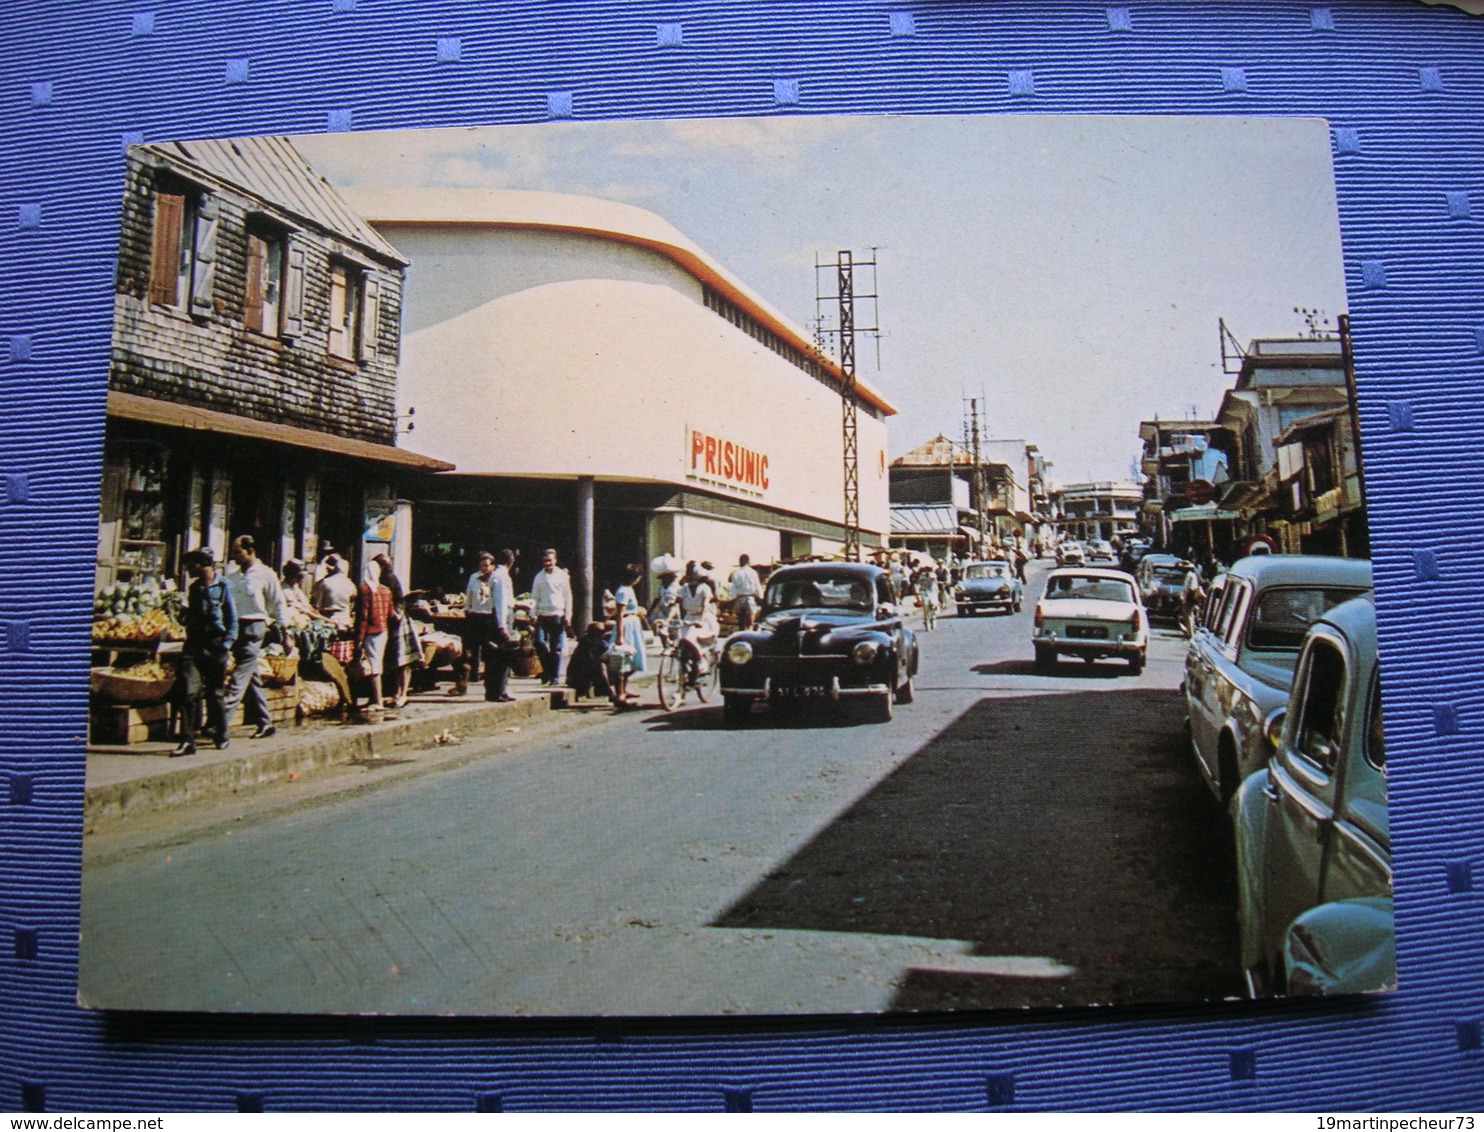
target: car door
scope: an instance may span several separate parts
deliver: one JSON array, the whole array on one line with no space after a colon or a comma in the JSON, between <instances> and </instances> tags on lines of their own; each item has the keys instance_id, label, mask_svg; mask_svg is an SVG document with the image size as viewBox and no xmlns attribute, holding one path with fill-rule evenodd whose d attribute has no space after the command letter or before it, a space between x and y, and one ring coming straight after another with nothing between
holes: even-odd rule
<instances>
[{"instance_id":1,"label":"car door","mask_svg":"<svg viewBox=\"0 0 1484 1132\"><path fill-rule=\"evenodd\" d=\"M1348 708L1351 695L1349 654L1343 638L1324 627L1315 627L1301 655L1281 744L1270 763L1266 789L1269 805L1264 856L1264 946L1271 955L1287 926L1297 915L1321 901L1326 851L1332 831Z\"/></svg>"},{"instance_id":2,"label":"car door","mask_svg":"<svg viewBox=\"0 0 1484 1132\"><path fill-rule=\"evenodd\" d=\"M1207 606L1209 613L1205 623L1193 633L1187 661L1188 698L1193 741L1197 754L1214 781L1217 777L1219 735L1227 716L1225 705L1230 696L1222 689L1223 676L1221 668L1234 615L1242 603L1241 583L1226 576L1215 581Z\"/></svg>"},{"instance_id":3,"label":"car door","mask_svg":"<svg viewBox=\"0 0 1484 1132\"><path fill-rule=\"evenodd\" d=\"M894 611L893 615L882 620L881 630L889 634L893 637L896 673L895 685L899 686L905 681L908 659L905 638L904 625L895 596L895 591L891 581L887 576L883 575L876 579L876 599L878 616L884 607L889 607Z\"/></svg>"},{"instance_id":4,"label":"car door","mask_svg":"<svg viewBox=\"0 0 1484 1132\"><path fill-rule=\"evenodd\" d=\"M1354 689L1359 701L1351 706L1345 738L1333 829L1326 848L1321 877L1320 902L1391 894L1391 885L1383 720L1379 680L1373 670L1367 683Z\"/></svg>"}]
</instances>

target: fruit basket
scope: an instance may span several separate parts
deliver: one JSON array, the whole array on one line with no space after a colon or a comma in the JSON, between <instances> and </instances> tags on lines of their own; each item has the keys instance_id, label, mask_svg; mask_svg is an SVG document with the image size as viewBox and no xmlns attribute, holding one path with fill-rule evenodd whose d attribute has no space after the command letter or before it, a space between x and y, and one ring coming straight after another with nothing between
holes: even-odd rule
<instances>
[{"instance_id":1,"label":"fruit basket","mask_svg":"<svg viewBox=\"0 0 1484 1132\"><path fill-rule=\"evenodd\" d=\"M127 669L98 668L90 672L90 691L101 701L108 704L139 705L159 703L167 698L175 681L174 674L155 671L140 673Z\"/></svg>"}]
</instances>

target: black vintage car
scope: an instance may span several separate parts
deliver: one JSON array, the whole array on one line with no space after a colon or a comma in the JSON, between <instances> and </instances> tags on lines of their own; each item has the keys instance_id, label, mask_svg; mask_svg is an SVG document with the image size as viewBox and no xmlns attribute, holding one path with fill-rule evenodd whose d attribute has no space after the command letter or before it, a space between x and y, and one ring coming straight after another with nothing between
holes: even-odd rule
<instances>
[{"instance_id":1,"label":"black vintage car","mask_svg":"<svg viewBox=\"0 0 1484 1132\"><path fill-rule=\"evenodd\" d=\"M778 568L769 577L757 628L730 636L723 649L720 676L727 725L738 726L748 718L755 702L814 697L833 699L864 698L879 721L891 720L895 703L911 703L919 658L916 637L902 622L889 573L875 566L852 563L811 563Z\"/></svg>"}]
</instances>

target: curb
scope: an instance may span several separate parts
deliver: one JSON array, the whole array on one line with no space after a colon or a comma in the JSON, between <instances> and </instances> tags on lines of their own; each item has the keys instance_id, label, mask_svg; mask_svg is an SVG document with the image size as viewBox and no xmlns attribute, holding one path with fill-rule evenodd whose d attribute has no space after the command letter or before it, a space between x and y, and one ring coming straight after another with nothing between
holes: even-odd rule
<instances>
[{"instance_id":1,"label":"curb","mask_svg":"<svg viewBox=\"0 0 1484 1132\"><path fill-rule=\"evenodd\" d=\"M375 724L354 724L316 729L319 733L279 749L187 767L137 779L92 787L85 790L84 825L115 820L135 814L156 812L217 795L227 794L329 766L383 758L394 752L426 747L438 734L454 725L464 734L495 728L509 721L545 716L551 709L549 696L539 695L463 711L455 717L441 716L424 720Z\"/></svg>"}]
</instances>

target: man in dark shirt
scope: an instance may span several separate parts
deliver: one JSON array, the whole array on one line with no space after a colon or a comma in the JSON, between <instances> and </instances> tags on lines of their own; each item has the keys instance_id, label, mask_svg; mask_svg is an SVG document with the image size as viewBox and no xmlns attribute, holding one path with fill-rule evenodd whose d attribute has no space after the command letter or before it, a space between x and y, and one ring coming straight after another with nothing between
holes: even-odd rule
<instances>
[{"instance_id":1,"label":"man in dark shirt","mask_svg":"<svg viewBox=\"0 0 1484 1132\"><path fill-rule=\"evenodd\" d=\"M193 579L188 589L185 616L185 638L176 689L181 709L181 743L171 752L173 757L196 754L195 732L203 694L207 705L208 729L212 732L217 749L224 749L229 745L225 695L226 670L231 647L237 636L238 622L230 590L225 580L217 574L213 554L207 547L186 554L183 562Z\"/></svg>"}]
</instances>

